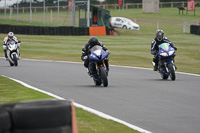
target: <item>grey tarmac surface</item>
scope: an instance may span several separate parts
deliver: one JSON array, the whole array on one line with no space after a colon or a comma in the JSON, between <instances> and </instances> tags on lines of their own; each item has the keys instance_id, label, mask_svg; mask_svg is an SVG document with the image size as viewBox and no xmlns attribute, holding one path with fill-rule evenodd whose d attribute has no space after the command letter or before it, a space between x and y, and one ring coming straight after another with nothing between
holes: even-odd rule
<instances>
[{"instance_id":1,"label":"grey tarmac surface","mask_svg":"<svg viewBox=\"0 0 200 133\"><path fill-rule=\"evenodd\" d=\"M105 89L103 86L97 87L94 84L92 79L87 75L86 70L81 63L54 62L44 61L19 60L19 66L15 67L10 67L8 63L2 58L0 58L0 75L4 75L24 82L30 85L62 97L73 99L75 102L102 112L127 122L145 129L154 133L200 133L200 76L194 76L176 73L177 78L176 81L166 80L162 80L159 73L146 69L129 68L123 67L111 66L108 79L110 84Z\"/></svg>"}]
</instances>

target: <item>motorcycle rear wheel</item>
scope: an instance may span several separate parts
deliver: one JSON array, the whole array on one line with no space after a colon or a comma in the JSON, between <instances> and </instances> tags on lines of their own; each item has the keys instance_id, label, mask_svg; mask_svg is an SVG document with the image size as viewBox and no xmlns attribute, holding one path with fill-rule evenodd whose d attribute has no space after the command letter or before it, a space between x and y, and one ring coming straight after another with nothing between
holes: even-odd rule
<instances>
[{"instance_id":1,"label":"motorcycle rear wheel","mask_svg":"<svg viewBox=\"0 0 200 133\"><path fill-rule=\"evenodd\" d=\"M165 80L169 79L168 78L168 75L167 75L162 72L162 68L159 69L162 79Z\"/></svg>"},{"instance_id":2,"label":"motorcycle rear wheel","mask_svg":"<svg viewBox=\"0 0 200 133\"><path fill-rule=\"evenodd\" d=\"M14 66L14 65L9 59L9 62L10 66Z\"/></svg>"},{"instance_id":3,"label":"motorcycle rear wheel","mask_svg":"<svg viewBox=\"0 0 200 133\"><path fill-rule=\"evenodd\" d=\"M161 73L161 76L163 80L167 80L168 79L168 75Z\"/></svg>"},{"instance_id":4,"label":"motorcycle rear wheel","mask_svg":"<svg viewBox=\"0 0 200 133\"><path fill-rule=\"evenodd\" d=\"M104 68L105 67L100 67L100 74L103 81L103 86L106 87L108 86L108 81L106 72Z\"/></svg>"},{"instance_id":5,"label":"motorcycle rear wheel","mask_svg":"<svg viewBox=\"0 0 200 133\"><path fill-rule=\"evenodd\" d=\"M93 76L93 78L94 82L96 86L100 86L102 84L101 81L96 80Z\"/></svg>"}]
</instances>

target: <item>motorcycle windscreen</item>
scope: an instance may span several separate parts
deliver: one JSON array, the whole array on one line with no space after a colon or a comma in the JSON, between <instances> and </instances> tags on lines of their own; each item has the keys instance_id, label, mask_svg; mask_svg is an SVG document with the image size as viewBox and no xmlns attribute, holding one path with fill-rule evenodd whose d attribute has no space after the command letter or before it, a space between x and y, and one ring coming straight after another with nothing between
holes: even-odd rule
<instances>
[{"instance_id":1,"label":"motorcycle windscreen","mask_svg":"<svg viewBox=\"0 0 200 133\"><path fill-rule=\"evenodd\" d=\"M102 54L101 58L102 60L108 57L108 53L102 49L101 52L101 56Z\"/></svg>"},{"instance_id":2,"label":"motorcycle windscreen","mask_svg":"<svg viewBox=\"0 0 200 133\"><path fill-rule=\"evenodd\" d=\"M17 46L14 41L12 41L8 43L8 49L12 51L17 49Z\"/></svg>"},{"instance_id":3,"label":"motorcycle windscreen","mask_svg":"<svg viewBox=\"0 0 200 133\"><path fill-rule=\"evenodd\" d=\"M159 45L159 48L163 49L165 51L169 51L169 44L167 43L161 43L163 44Z\"/></svg>"},{"instance_id":4,"label":"motorcycle windscreen","mask_svg":"<svg viewBox=\"0 0 200 133\"><path fill-rule=\"evenodd\" d=\"M102 60L108 56L108 53L103 50L102 47L97 45L98 46L94 46L91 50L91 53L89 57L89 60L92 61L98 61Z\"/></svg>"},{"instance_id":5,"label":"motorcycle windscreen","mask_svg":"<svg viewBox=\"0 0 200 133\"><path fill-rule=\"evenodd\" d=\"M90 49L91 53L89 56L89 60L92 61L97 61L100 59L97 57L100 53L101 55L101 50L102 48L101 47L97 45L97 46L92 47L91 51Z\"/></svg>"}]
</instances>

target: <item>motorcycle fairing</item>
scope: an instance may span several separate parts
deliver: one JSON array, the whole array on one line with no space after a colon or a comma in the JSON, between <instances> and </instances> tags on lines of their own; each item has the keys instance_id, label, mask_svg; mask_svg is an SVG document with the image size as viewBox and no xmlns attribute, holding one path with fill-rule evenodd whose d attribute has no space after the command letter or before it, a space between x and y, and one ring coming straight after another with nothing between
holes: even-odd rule
<instances>
[{"instance_id":1,"label":"motorcycle fairing","mask_svg":"<svg viewBox=\"0 0 200 133\"><path fill-rule=\"evenodd\" d=\"M163 43L157 47L159 47L159 57L161 58L165 58L169 56L174 56L175 55L175 51L174 48L173 48L167 43Z\"/></svg>"}]
</instances>

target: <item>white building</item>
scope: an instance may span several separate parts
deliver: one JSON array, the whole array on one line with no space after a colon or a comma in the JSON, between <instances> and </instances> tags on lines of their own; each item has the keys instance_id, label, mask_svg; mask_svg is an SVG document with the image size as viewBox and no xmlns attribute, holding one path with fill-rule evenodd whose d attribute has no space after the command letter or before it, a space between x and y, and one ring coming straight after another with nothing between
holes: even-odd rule
<instances>
[{"instance_id":1,"label":"white building","mask_svg":"<svg viewBox=\"0 0 200 133\"><path fill-rule=\"evenodd\" d=\"M17 3L18 1L18 3L22 1L23 0L0 0L0 8L4 8L6 6L7 7L12 6L12 5Z\"/></svg>"}]
</instances>

